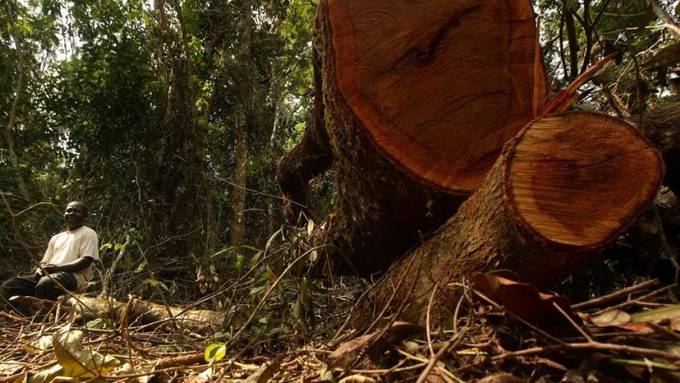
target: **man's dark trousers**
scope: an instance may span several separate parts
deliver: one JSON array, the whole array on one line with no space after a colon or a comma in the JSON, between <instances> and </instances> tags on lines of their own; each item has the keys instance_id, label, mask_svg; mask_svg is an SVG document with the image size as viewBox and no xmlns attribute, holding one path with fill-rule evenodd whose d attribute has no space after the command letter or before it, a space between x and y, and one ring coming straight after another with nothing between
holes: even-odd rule
<instances>
[{"instance_id":1,"label":"man's dark trousers","mask_svg":"<svg viewBox=\"0 0 680 383\"><path fill-rule=\"evenodd\" d=\"M64 289L73 291L77 288L77 283L73 274L66 272L58 272L49 275L41 277L36 274L23 275L7 280L2 286L2 295L7 299L15 295L28 296L33 296L44 299L55 300L60 296L64 294Z\"/></svg>"}]
</instances>

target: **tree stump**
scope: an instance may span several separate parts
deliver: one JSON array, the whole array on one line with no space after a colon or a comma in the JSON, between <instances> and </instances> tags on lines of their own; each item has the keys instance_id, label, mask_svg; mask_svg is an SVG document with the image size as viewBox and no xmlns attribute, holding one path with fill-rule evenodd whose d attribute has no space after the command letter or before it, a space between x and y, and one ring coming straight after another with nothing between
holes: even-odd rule
<instances>
[{"instance_id":1,"label":"tree stump","mask_svg":"<svg viewBox=\"0 0 680 383\"><path fill-rule=\"evenodd\" d=\"M507 141L535 117L547 94L544 68L538 44L530 1L482 0L416 2L404 0L327 0L320 3L317 15L315 48L319 58L316 96L322 98L323 125L319 116L309 125L305 140L280 165L279 180L283 193L294 202L305 204L303 190L310 178L330 164L329 157L334 161L338 190L338 201L334 218L326 220L317 234L315 243L324 244L335 273L355 272L362 275L384 270L409 248L419 245L426 236L451 216L462 201L477 188ZM317 131L325 128L325 135Z\"/></svg>"}]
</instances>

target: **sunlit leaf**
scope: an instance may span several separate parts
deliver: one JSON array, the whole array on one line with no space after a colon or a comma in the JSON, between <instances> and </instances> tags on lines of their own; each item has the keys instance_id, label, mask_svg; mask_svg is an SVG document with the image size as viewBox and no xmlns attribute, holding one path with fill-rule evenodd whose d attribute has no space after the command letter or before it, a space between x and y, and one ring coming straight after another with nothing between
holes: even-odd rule
<instances>
[{"instance_id":1,"label":"sunlit leaf","mask_svg":"<svg viewBox=\"0 0 680 383\"><path fill-rule=\"evenodd\" d=\"M29 343L22 342L22 348L27 352L33 354L39 354L46 351L52 347L53 339L52 335L45 335Z\"/></svg>"},{"instance_id":2,"label":"sunlit leaf","mask_svg":"<svg viewBox=\"0 0 680 383\"><path fill-rule=\"evenodd\" d=\"M225 344L212 344L207 346L204 353L204 358L206 362L213 363L221 360L225 357L227 348Z\"/></svg>"},{"instance_id":3,"label":"sunlit leaf","mask_svg":"<svg viewBox=\"0 0 680 383\"><path fill-rule=\"evenodd\" d=\"M378 381L374 378L361 375L350 375L340 380L339 383L375 383Z\"/></svg>"},{"instance_id":4,"label":"sunlit leaf","mask_svg":"<svg viewBox=\"0 0 680 383\"><path fill-rule=\"evenodd\" d=\"M630 314L620 310L609 310L601 314L591 318L592 323L600 327L611 326L615 326L631 322L631 318Z\"/></svg>"},{"instance_id":5,"label":"sunlit leaf","mask_svg":"<svg viewBox=\"0 0 680 383\"><path fill-rule=\"evenodd\" d=\"M143 259L140 263L135 270L135 273L139 273L143 271L147 265L148 263L146 259Z\"/></svg>"},{"instance_id":6,"label":"sunlit leaf","mask_svg":"<svg viewBox=\"0 0 680 383\"><path fill-rule=\"evenodd\" d=\"M49 383L53 381L58 377L63 376L63 367L59 364L53 364L46 367L40 369L33 374L28 376L26 382L29 383Z\"/></svg>"},{"instance_id":7,"label":"sunlit leaf","mask_svg":"<svg viewBox=\"0 0 680 383\"><path fill-rule=\"evenodd\" d=\"M114 369L119 365L119 361L111 355L103 355L96 351L83 349L82 342L83 335L82 331L68 329L53 337L53 343L54 351L58 362L63 368L63 375L76 378L88 378L98 376Z\"/></svg>"},{"instance_id":8,"label":"sunlit leaf","mask_svg":"<svg viewBox=\"0 0 680 383\"><path fill-rule=\"evenodd\" d=\"M23 368L24 367L22 363L9 361L7 362L0 362L0 377L5 376L10 376L19 373Z\"/></svg>"}]
</instances>

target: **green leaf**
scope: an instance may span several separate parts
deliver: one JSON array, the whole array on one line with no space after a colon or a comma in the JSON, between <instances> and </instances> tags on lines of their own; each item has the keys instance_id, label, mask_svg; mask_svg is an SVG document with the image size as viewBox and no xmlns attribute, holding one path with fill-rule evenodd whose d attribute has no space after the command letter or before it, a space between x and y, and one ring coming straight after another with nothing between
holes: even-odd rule
<instances>
[{"instance_id":1,"label":"green leaf","mask_svg":"<svg viewBox=\"0 0 680 383\"><path fill-rule=\"evenodd\" d=\"M658 321L670 319L676 319L680 318L680 305L672 305L656 309L642 312L631 315L631 320L636 323Z\"/></svg>"},{"instance_id":2,"label":"green leaf","mask_svg":"<svg viewBox=\"0 0 680 383\"><path fill-rule=\"evenodd\" d=\"M241 271L243 267L243 263L245 258L242 254L237 254L235 258L235 262L234 266L237 271Z\"/></svg>"},{"instance_id":3,"label":"green leaf","mask_svg":"<svg viewBox=\"0 0 680 383\"><path fill-rule=\"evenodd\" d=\"M206 347L204 354L204 358L208 363L212 363L222 360L226 355L226 345L224 344L215 343L210 345Z\"/></svg>"},{"instance_id":4,"label":"green leaf","mask_svg":"<svg viewBox=\"0 0 680 383\"><path fill-rule=\"evenodd\" d=\"M139 273L143 271L147 265L148 263L146 259L147 258L143 259L141 263L139 264L135 270L135 273Z\"/></svg>"}]
</instances>

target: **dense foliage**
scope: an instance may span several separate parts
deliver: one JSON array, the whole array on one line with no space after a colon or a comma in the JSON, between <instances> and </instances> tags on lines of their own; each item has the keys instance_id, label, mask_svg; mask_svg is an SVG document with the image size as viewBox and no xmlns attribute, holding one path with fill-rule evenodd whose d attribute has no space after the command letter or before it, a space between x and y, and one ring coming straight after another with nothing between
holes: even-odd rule
<instances>
[{"instance_id":1,"label":"dense foliage","mask_svg":"<svg viewBox=\"0 0 680 383\"><path fill-rule=\"evenodd\" d=\"M277 158L295 142L307 113L311 85L310 42L315 3L297 0L249 1L126 1L68 2L34 0L5 2L0 16L0 119L4 134L0 144L0 189L2 196L0 255L9 265L35 263L49 234L60 229L62 205L73 198L86 201L91 207L90 222L100 233L105 261L127 247L137 256L126 256L128 264L141 262L141 254L160 266L194 266L226 246L234 226L229 214L235 191L245 190L241 225L248 228L241 244L262 243L281 221L274 174ZM236 142L244 142L248 159L243 163L245 178L234 180ZM15 271L15 266L2 268L9 274Z\"/></svg>"}]
</instances>

